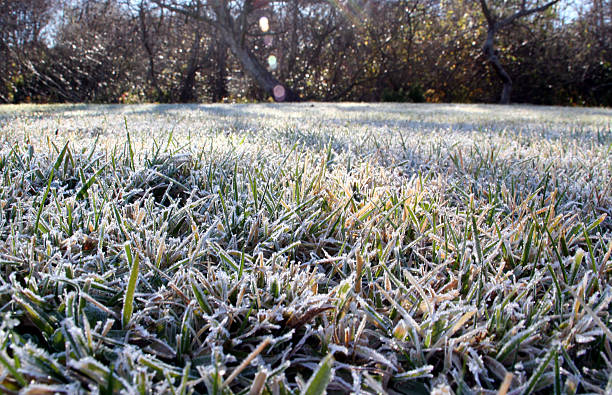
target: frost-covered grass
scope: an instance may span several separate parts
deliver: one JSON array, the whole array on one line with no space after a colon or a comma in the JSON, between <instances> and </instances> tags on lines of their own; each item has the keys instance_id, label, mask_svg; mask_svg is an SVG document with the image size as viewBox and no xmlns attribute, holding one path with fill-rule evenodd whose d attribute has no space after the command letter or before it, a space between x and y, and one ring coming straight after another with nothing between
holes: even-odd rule
<instances>
[{"instance_id":1,"label":"frost-covered grass","mask_svg":"<svg viewBox=\"0 0 612 395\"><path fill-rule=\"evenodd\" d=\"M0 393L228 393L272 394L337 392L374 393L603 393L612 391L612 309L612 110L512 106L303 104L295 105L177 106L0 106Z\"/></svg>"}]
</instances>

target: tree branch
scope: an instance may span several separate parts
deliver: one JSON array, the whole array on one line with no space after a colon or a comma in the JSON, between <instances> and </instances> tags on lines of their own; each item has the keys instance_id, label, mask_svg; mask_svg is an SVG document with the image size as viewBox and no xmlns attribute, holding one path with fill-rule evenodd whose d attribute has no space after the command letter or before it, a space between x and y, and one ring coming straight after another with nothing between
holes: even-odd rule
<instances>
[{"instance_id":1,"label":"tree branch","mask_svg":"<svg viewBox=\"0 0 612 395\"><path fill-rule=\"evenodd\" d=\"M247 19L248 15L251 11L252 7L252 3L251 0L245 0L239 16L240 39L241 45L244 45L245 41L245 37L248 31Z\"/></svg>"},{"instance_id":2,"label":"tree branch","mask_svg":"<svg viewBox=\"0 0 612 395\"><path fill-rule=\"evenodd\" d=\"M528 9L524 8L525 6L524 1L520 11L517 12L511 16L502 20L498 22L500 28L508 25L520 18L536 13L541 12L547 9L553 5L559 2L561 0L553 0L543 5L538 7ZM481 3L485 1L481 0Z\"/></svg>"},{"instance_id":3,"label":"tree branch","mask_svg":"<svg viewBox=\"0 0 612 395\"><path fill-rule=\"evenodd\" d=\"M215 27L215 21L207 17L200 12L200 7L198 7L196 12L192 11L188 8L176 6L177 5L167 3L163 0L151 0L160 7L167 10L184 15L203 22L211 26Z\"/></svg>"},{"instance_id":4,"label":"tree branch","mask_svg":"<svg viewBox=\"0 0 612 395\"><path fill-rule=\"evenodd\" d=\"M493 26L495 24L495 20L492 15L486 2L486 0L480 0L481 7L486 20L489 25L489 26Z\"/></svg>"}]
</instances>

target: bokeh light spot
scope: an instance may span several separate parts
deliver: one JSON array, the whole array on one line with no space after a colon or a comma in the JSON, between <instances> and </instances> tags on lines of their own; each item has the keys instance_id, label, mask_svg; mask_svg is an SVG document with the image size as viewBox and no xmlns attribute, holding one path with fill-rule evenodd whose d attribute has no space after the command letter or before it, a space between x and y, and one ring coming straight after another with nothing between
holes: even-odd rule
<instances>
[{"instance_id":1,"label":"bokeh light spot","mask_svg":"<svg viewBox=\"0 0 612 395\"><path fill-rule=\"evenodd\" d=\"M275 100L281 102L279 101L284 101L286 97L286 91L284 87L280 85L276 85L273 89L273 93L274 97Z\"/></svg>"},{"instance_id":2,"label":"bokeh light spot","mask_svg":"<svg viewBox=\"0 0 612 395\"><path fill-rule=\"evenodd\" d=\"M277 60L276 56L272 55L270 55L267 60L268 62L269 67L273 70L274 70L277 68L278 64L277 65Z\"/></svg>"},{"instance_id":3,"label":"bokeh light spot","mask_svg":"<svg viewBox=\"0 0 612 395\"><path fill-rule=\"evenodd\" d=\"M269 21L267 17L264 16L259 19L259 26L262 31L263 32L267 32L269 29Z\"/></svg>"}]
</instances>

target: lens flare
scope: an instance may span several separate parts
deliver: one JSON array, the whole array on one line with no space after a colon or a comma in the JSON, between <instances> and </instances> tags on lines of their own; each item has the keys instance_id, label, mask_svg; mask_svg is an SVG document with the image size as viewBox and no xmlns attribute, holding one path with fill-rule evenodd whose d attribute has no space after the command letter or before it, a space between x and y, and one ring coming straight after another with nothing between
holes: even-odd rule
<instances>
[{"instance_id":1,"label":"lens flare","mask_svg":"<svg viewBox=\"0 0 612 395\"><path fill-rule=\"evenodd\" d=\"M284 87L280 85L276 85L273 89L273 93L274 97L275 100L280 102L285 100L286 96L286 91Z\"/></svg>"},{"instance_id":2,"label":"lens flare","mask_svg":"<svg viewBox=\"0 0 612 395\"><path fill-rule=\"evenodd\" d=\"M272 55L270 55L267 60L269 65L270 69L274 70L276 69L278 65L276 56Z\"/></svg>"},{"instance_id":3,"label":"lens flare","mask_svg":"<svg viewBox=\"0 0 612 395\"><path fill-rule=\"evenodd\" d=\"M269 21L267 17L264 16L259 19L259 26L262 32L265 32L269 31L270 26L269 25Z\"/></svg>"}]
</instances>

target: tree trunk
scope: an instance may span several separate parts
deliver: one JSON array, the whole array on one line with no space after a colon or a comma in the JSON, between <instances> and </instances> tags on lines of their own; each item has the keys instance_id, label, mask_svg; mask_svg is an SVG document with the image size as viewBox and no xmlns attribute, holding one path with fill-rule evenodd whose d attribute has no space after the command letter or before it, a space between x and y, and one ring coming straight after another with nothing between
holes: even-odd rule
<instances>
[{"instance_id":1,"label":"tree trunk","mask_svg":"<svg viewBox=\"0 0 612 395\"><path fill-rule=\"evenodd\" d=\"M277 80L259 61L246 46L241 45L237 38L230 32L218 26L218 28L230 50L240 63L248 74L255 80L257 84L269 94L278 102L288 102L299 101L299 96L286 86Z\"/></svg>"},{"instance_id":2,"label":"tree trunk","mask_svg":"<svg viewBox=\"0 0 612 395\"><path fill-rule=\"evenodd\" d=\"M147 53L149 67L148 74L148 78L155 92L155 99L160 101L162 98L162 93L158 81L157 77L157 73L155 69L155 54L150 44L149 39L149 30L147 25L145 9L144 8L144 2L141 2L139 12L140 24L141 36L141 40L146 53Z\"/></svg>"},{"instance_id":3,"label":"tree trunk","mask_svg":"<svg viewBox=\"0 0 612 395\"><path fill-rule=\"evenodd\" d=\"M220 102L229 95L227 87L227 62L226 64L227 56L227 46L223 40L217 39L216 41L216 45L212 50L212 54L215 60L215 64L216 72L210 77L210 84L212 88L212 102Z\"/></svg>"},{"instance_id":4,"label":"tree trunk","mask_svg":"<svg viewBox=\"0 0 612 395\"><path fill-rule=\"evenodd\" d=\"M206 3L213 11L215 18L210 18L201 12L200 7L204 4L200 1L195 2L196 7L186 6L180 6L175 3L168 4L161 0L153 0L157 5L203 22L215 28L218 34L242 66L243 70L251 76L259 86L279 102L288 101L300 101L299 96L288 87L283 84L268 70L264 67L248 48L245 42L247 26L247 16L253 9L253 2L245 1L239 15L235 17L229 6L230 2L223 0L210 0Z\"/></svg>"},{"instance_id":5,"label":"tree trunk","mask_svg":"<svg viewBox=\"0 0 612 395\"><path fill-rule=\"evenodd\" d=\"M501 80L503 84L502 92L499 103L502 104L509 104L510 102L512 87L513 83L510 76L503 67L494 49L494 40L497 29L494 27L488 29L485 44L483 48L483 52Z\"/></svg>"},{"instance_id":6,"label":"tree trunk","mask_svg":"<svg viewBox=\"0 0 612 395\"><path fill-rule=\"evenodd\" d=\"M201 33L198 28L195 33L194 41L190 52L190 56L187 69L186 69L181 86L179 97L179 102L185 103L194 102L196 98L194 92L195 81L196 73L200 67L199 61L200 55L200 47Z\"/></svg>"},{"instance_id":7,"label":"tree trunk","mask_svg":"<svg viewBox=\"0 0 612 395\"><path fill-rule=\"evenodd\" d=\"M291 29L289 41L289 48L286 67L280 67L281 75L282 80L287 80L291 73L295 68L295 65L297 57L298 41L298 28L299 9L300 7L299 2L295 1L291 6Z\"/></svg>"},{"instance_id":8,"label":"tree trunk","mask_svg":"<svg viewBox=\"0 0 612 395\"><path fill-rule=\"evenodd\" d=\"M189 67L184 77L180 92L179 99L179 103L190 103L196 101L196 97L194 93L195 80L196 74L198 67Z\"/></svg>"}]
</instances>

